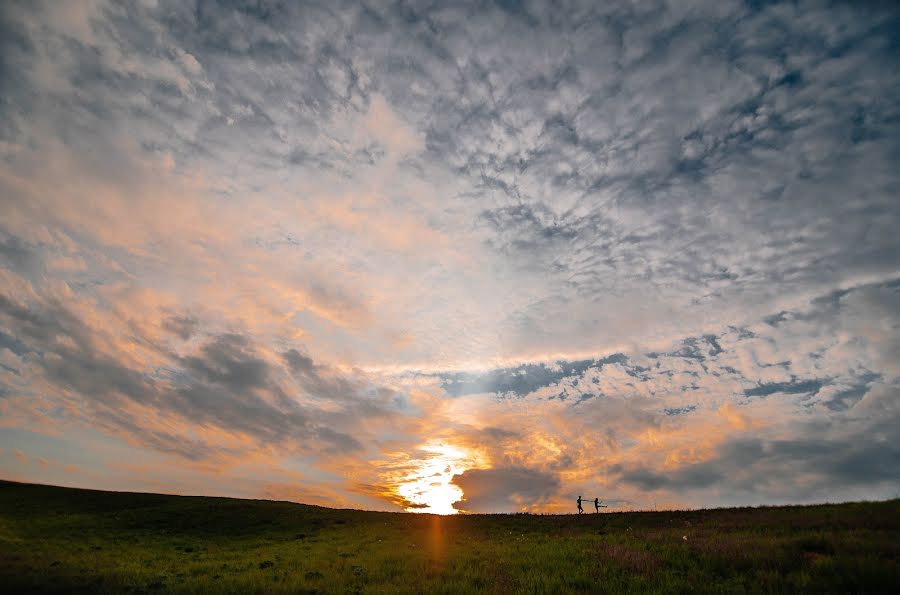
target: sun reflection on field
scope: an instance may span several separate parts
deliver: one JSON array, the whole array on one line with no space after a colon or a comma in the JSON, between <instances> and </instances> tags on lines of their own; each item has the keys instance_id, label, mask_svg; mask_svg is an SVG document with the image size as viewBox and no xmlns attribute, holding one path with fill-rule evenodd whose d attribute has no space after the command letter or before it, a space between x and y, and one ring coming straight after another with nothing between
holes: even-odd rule
<instances>
[{"instance_id":1,"label":"sun reflection on field","mask_svg":"<svg viewBox=\"0 0 900 595\"><path fill-rule=\"evenodd\" d=\"M447 444L439 443L426 445L420 449L424 455L415 464L415 468L404 476L398 483L397 493L413 505L406 508L407 512L419 512L447 515L459 512L452 505L463 498L463 491L451 481L453 476L459 474L473 466L473 456L461 449Z\"/></svg>"}]
</instances>

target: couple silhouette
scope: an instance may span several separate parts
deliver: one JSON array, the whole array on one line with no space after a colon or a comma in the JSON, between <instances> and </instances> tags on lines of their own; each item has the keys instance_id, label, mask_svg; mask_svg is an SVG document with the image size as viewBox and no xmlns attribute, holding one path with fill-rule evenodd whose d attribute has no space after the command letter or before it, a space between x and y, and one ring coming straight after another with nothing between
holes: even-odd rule
<instances>
[{"instance_id":1,"label":"couple silhouette","mask_svg":"<svg viewBox=\"0 0 900 595\"><path fill-rule=\"evenodd\" d=\"M594 499L595 512L599 513L599 508L606 508L607 506L601 504L599 498ZM579 495L577 502L578 510L578 514L582 514L584 511L582 507L583 498Z\"/></svg>"}]
</instances>

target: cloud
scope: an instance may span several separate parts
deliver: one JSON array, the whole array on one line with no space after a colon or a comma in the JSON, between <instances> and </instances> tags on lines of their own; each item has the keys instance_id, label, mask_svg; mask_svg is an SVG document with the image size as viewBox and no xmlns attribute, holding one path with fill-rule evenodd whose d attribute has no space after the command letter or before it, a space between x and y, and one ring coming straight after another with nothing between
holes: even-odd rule
<instances>
[{"instance_id":1,"label":"cloud","mask_svg":"<svg viewBox=\"0 0 900 595\"><path fill-rule=\"evenodd\" d=\"M602 368L603 364L617 361L623 358L620 354L599 360L587 360L572 362L559 362L554 365L540 364L525 364L512 368L505 368L493 370L487 373L448 373L440 375L442 388L450 395L457 396L481 393L511 393L521 397L529 394L541 388L553 385L566 377L583 374L587 369L595 367Z\"/></svg>"},{"instance_id":2,"label":"cloud","mask_svg":"<svg viewBox=\"0 0 900 595\"><path fill-rule=\"evenodd\" d=\"M464 499L454 506L468 512L495 512L508 509L525 510L537 509L545 500L554 495L560 489L560 481L555 475L542 471L524 468L514 467L510 468L475 469L469 470L454 478L454 483L462 489L465 495Z\"/></svg>"},{"instance_id":3,"label":"cloud","mask_svg":"<svg viewBox=\"0 0 900 595\"><path fill-rule=\"evenodd\" d=\"M19 238L15 236L5 234L0 239L0 257L11 269L23 274L32 274L40 268L41 264L40 258L34 250Z\"/></svg>"},{"instance_id":4,"label":"cloud","mask_svg":"<svg viewBox=\"0 0 900 595\"><path fill-rule=\"evenodd\" d=\"M849 25L835 34L829 10L726 4L688 12L669 5L652 12L629 6L572 6L564 18L535 8L519 11L454 7L437 11L314 7L255 10L205 3L197 10L163 5L127 14L102 4L78 14L77 40L102 55L79 80L82 96L129 123L140 146L174 159L178 172L234 170L226 196L269 196L250 208L306 240L325 269L354 270L355 283L324 295L367 293L383 280L389 296L372 296L379 307L366 317L413 328L385 329L384 335L412 337L386 354L376 338L328 344L330 358L354 346L353 356L380 365L416 358L454 364L494 357L498 348L521 358L622 349L623 344L705 333L709 312L733 325L752 321L755 314L855 275L896 270L889 220L894 218L889 160L890 92L898 81L883 75L891 54L881 43L890 10L837 10ZM90 111L74 100L70 70L51 68L47 54L11 43L9 55L23 64L43 67L61 85L56 106L39 106L63 126L92 129ZM466 259L484 264L485 275L446 266L440 271L407 261L428 238L459 238ZM37 37L40 22L59 15L16 9L8 17L32 24L22 35ZM360 241L349 242L315 229L325 212ZM390 302L409 314L422 299L438 309L412 318L391 315ZM84 69L90 63L83 47L66 47L65 60ZM8 110L22 120L27 98L14 96ZM372 256L386 245L392 249L395 266ZM350 197L326 211L308 203L334 204L334 191ZM102 178L109 180L132 168L103 167ZM49 81L26 78L17 88L47 87ZM856 187L865 188L857 206L843 201ZM863 212L884 212L863 231ZM298 216L283 208L282 198L303 207ZM404 292L405 278L430 279ZM504 309L483 307L501 294ZM335 335L317 331L317 340L335 343ZM65 39L67 29L54 25L48 31ZM408 31L401 44L386 31ZM199 212L222 212L214 200ZM67 136L97 145L75 130ZM854 142L839 131L856 130ZM870 242L851 241L865 232Z\"/></svg>"},{"instance_id":5,"label":"cloud","mask_svg":"<svg viewBox=\"0 0 900 595\"><path fill-rule=\"evenodd\" d=\"M787 393L791 394L798 393L809 393L816 394L824 384L820 381L816 380L793 380L790 382L761 384L753 388L745 389L744 394L749 397L762 396L767 396L776 393Z\"/></svg>"},{"instance_id":6,"label":"cloud","mask_svg":"<svg viewBox=\"0 0 900 595\"><path fill-rule=\"evenodd\" d=\"M172 353L163 353L168 372L137 369L102 350L103 336L61 304L21 306L0 295L0 310L11 327L12 335L30 339L26 362L43 370L44 378L54 387L60 399L82 402L87 419L121 432L142 444L194 459L234 453L267 445L286 449L301 448L305 451L345 453L364 448L352 428L362 416L387 417L391 415L388 393L365 395L363 384L349 382L338 375L327 381L317 375L306 375L299 384L308 397L326 401L341 398L343 409L327 411L290 394L293 385L281 382L275 365L261 356L247 337L232 333L217 335L206 340L195 353L182 356ZM190 438L190 424L224 431L224 437L208 440ZM252 437L253 444L243 444L240 436Z\"/></svg>"},{"instance_id":7,"label":"cloud","mask_svg":"<svg viewBox=\"0 0 900 595\"><path fill-rule=\"evenodd\" d=\"M294 348L282 354L295 378L307 393L321 399L337 401L348 401L361 391L361 387L348 378L336 373L325 366L315 364L311 358L302 354ZM374 409L367 412L374 415L378 413Z\"/></svg>"},{"instance_id":8,"label":"cloud","mask_svg":"<svg viewBox=\"0 0 900 595\"><path fill-rule=\"evenodd\" d=\"M883 432L895 422L896 412L892 409L887 416L871 417L864 414L831 422L798 422L791 438L769 438L742 436L726 441L710 460L677 468L673 471L657 471L643 466L621 469L620 481L650 492L665 490L688 492L700 491L715 486L728 492L739 493L744 501L763 501L767 498L777 498L782 501L809 501L849 492L864 486L892 486L899 469L900 455ZM900 394L897 389L880 386L872 389L873 399L895 401Z\"/></svg>"},{"instance_id":9,"label":"cloud","mask_svg":"<svg viewBox=\"0 0 900 595\"><path fill-rule=\"evenodd\" d=\"M233 480L239 493L291 494L368 507L413 505L384 486L380 464L411 469L433 439L464 450L458 484L473 508L569 510L574 491L603 492L639 506L650 495L689 505L814 500L821 489L850 498L889 494L893 452L877 445L897 440L896 431L875 421L891 418L900 374L900 258L896 44L891 41L898 10L889 4L572 2L563 11L549 3L415 5L183 3L164 0L124 8L110 1L8 4L0 12L0 287L0 426L44 435L104 436L128 446L126 458L153 453L184 472L179 485L225 486L212 469ZM102 481L104 465L55 457Z\"/></svg>"},{"instance_id":10,"label":"cloud","mask_svg":"<svg viewBox=\"0 0 900 595\"><path fill-rule=\"evenodd\" d=\"M188 340L194 333L199 323L198 318L191 316L169 316L161 323L164 329L176 335L183 340Z\"/></svg>"}]
</instances>

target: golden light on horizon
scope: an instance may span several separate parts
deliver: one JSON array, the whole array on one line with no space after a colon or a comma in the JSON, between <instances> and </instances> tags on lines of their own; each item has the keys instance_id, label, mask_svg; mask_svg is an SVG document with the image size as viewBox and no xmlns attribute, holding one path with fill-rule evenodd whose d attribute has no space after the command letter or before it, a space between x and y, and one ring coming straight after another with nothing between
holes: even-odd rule
<instances>
[{"instance_id":1,"label":"golden light on horizon","mask_svg":"<svg viewBox=\"0 0 900 595\"><path fill-rule=\"evenodd\" d=\"M453 476L462 473L473 466L473 456L461 448L443 443L434 443L423 446L421 450L427 455L415 463L415 468L398 481L397 494L415 505L405 508L409 512L417 512L447 515L459 513L452 505L461 500L464 494L460 487L452 483Z\"/></svg>"}]
</instances>

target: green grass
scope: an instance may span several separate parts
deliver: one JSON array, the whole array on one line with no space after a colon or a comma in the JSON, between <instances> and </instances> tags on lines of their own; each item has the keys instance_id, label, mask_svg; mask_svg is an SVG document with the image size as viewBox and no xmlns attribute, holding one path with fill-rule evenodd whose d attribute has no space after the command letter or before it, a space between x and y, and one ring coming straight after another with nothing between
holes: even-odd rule
<instances>
[{"instance_id":1,"label":"green grass","mask_svg":"<svg viewBox=\"0 0 900 595\"><path fill-rule=\"evenodd\" d=\"M471 592L476 591L542 593L569 592L895 592L900 582L900 501L809 506L573 515L472 515L451 517L339 510L282 502L104 492L0 482L0 584L9 592L60 591L153 593L158 592L285 592L316 593Z\"/></svg>"}]
</instances>

